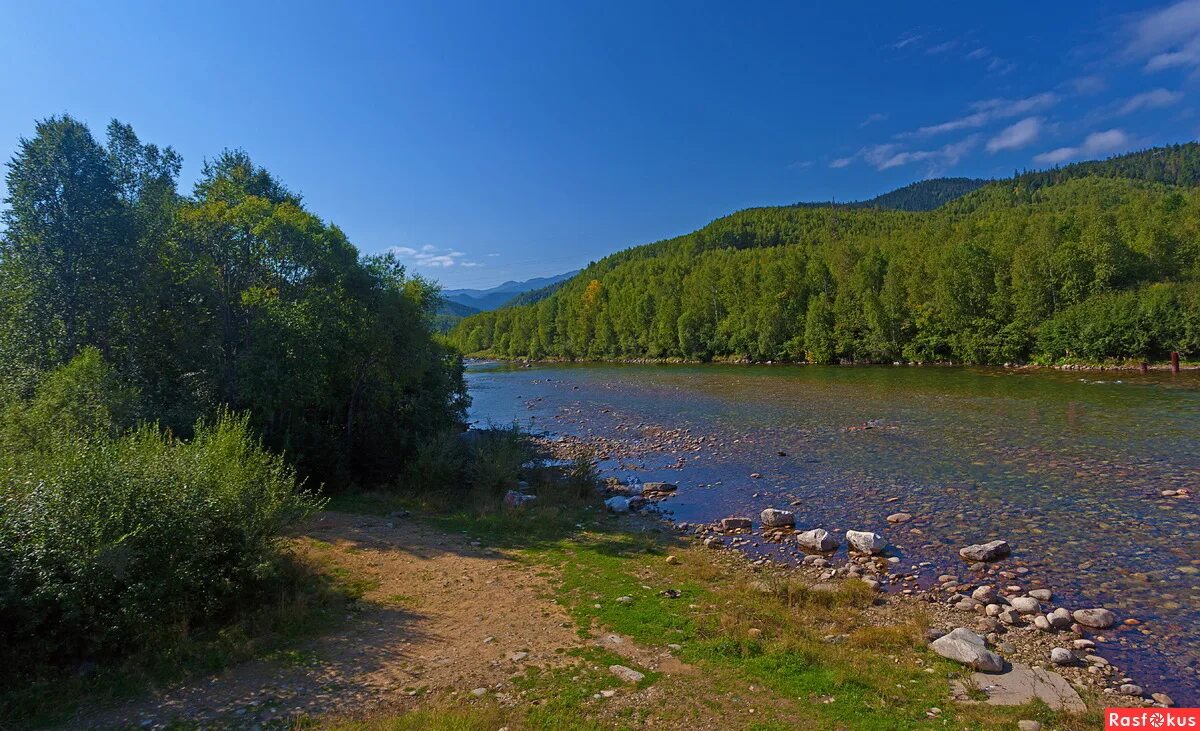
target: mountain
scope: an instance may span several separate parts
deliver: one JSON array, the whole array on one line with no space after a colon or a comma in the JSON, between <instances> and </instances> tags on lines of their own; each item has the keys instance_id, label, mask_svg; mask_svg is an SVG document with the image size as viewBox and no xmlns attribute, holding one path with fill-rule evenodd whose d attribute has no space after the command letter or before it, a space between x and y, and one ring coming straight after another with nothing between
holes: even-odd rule
<instances>
[{"instance_id":1,"label":"mountain","mask_svg":"<svg viewBox=\"0 0 1200 731\"><path fill-rule=\"evenodd\" d=\"M554 276L535 278L521 282L508 281L489 289L455 289L443 291L443 297L449 301L481 311L489 311L500 307L521 294L554 285L570 279L578 274L578 270Z\"/></svg>"},{"instance_id":2,"label":"mountain","mask_svg":"<svg viewBox=\"0 0 1200 731\"><path fill-rule=\"evenodd\" d=\"M959 177L930 179L916 182L868 200L842 203L828 202L794 204L799 207L828 207L837 206L849 208L869 208L910 211L928 211L936 209L948 202L961 197L987 184L990 180Z\"/></svg>"},{"instance_id":3,"label":"mountain","mask_svg":"<svg viewBox=\"0 0 1200 731\"><path fill-rule=\"evenodd\" d=\"M1102 361L1114 359L1163 359L1173 350L1194 358L1200 355L1200 160L1200 144L1188 143L1028 173L975 186L978 181L926 181L853 205L810 204L748 209L720 218L692 233L618 252L597 261L538 300L466 317L449 336L459 350L504 356L609 359L670 358L834 362L948 361L973 363Z\"/></svg>"}]
</instances>

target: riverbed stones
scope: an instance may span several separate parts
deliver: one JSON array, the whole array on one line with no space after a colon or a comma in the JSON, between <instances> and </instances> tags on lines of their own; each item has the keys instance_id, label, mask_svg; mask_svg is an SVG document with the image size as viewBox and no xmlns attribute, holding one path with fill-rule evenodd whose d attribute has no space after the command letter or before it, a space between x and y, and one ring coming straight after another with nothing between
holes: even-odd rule
<instances>
[{"instance_id":1,"label":"riverbed stones","mask_svg":"<svg viewBox=\"0 0 1200 731\"><path fill-rule=\"evenodd\" d=\"M1071 613L1064 608L1060 607L1049 613L1046 617L1052 627L1059 630L1064 630L1069 629L1072 623Z\"/></svg>"},{"instance_id":2,"label":"riverbed stones","mask_svg":"<svg viewBox=\"0 0 1200 731\"><path fill-rule=\"evenodd\" d=\"M994 540L986 543L971 545L960 549L960 557L970 562L983 562L994 561L1010 555L1010 546L1005 540Z\"/></svg>"},{"instance_id":3,"label":"riverbed stones","mask_svg":"<svg viewBox=\"0 0 1200 731\"><path fill-rule=\"evenodd\" d=\"M1144 689L1138 685L1130 683L1120 685L1119 692L1124 695L1136 697L1142 697L1144 694Z\"/></svg>"},{"instance_id":4,"label":"riverbed stones","mask_svg":"<svg viewBox=\"0 0 1200 731\"><path fill-rule=\"evenodd\" d=\"M1115 615L1109 610L1100 608L1085 609L1075 610L1072 614L1073 619L1079 624L1085 627L1093 629L1106 629L1112 626L1117 621Z\"/></svg>"},{"instance_id":5,"label":"riverbed stones","mask_svg":"<svg viewBox=\"0 0 1200 731\"><path fill-rule=\"evenodd\" d=\"M735 517L727 517L720 520L720 527L722 531L749 530L752 526L752 522L749 518Z\"/></svg>"},{"instance_id":6,"label":"riverbed stones","mask_svg":"<svg viewBox=\"0 0 1200 731\"><path fill-rule=\"evenodd\" d=\"M1013 610L1021 614L1027 615L1040 613L1041 609L1040 603L1034 597L1013 597L1009 599L1009 603Z\"/></svg>"},{"instance_id":7,"label":"riverbed stones","mask_svg":"<svg viewBox=\"0 0 1200 731\"><path fill-rule=\"evenodd\" d=\"M914 517L910 514L905 512L898 512L887 516L887 522L893 524L901 524L910 521Z\"/></svg>"},{"instance_id":8,"label":"riverbed stones","mask_svg":"<svg viewBox=\"0 0 1200 731\"><path fill-rule=\"evenodd\" d=\"M611 512L620 514L629 512L630 508L630 503L627 497L619 496L613 496L604 501L606 508Z\"/></svg>"},{"instance_id":9,"label":"riverbed stones","mask_svg":"<svg viewBox=\"0 0 1200 731\"><path fill-rule=\"evenodd\" d=\"M1052 591L1048 589L1035 589L1028 591L1029 595L1041 601L1050 601L1053 597Z\"/></svg>"},{"instance_id":10,"label":"riverbed stones","mask_svg":"<svg viewBox=\"0 0 1200 731\"><path fill-rule=\"evenodd\" d=\"M1043 632L1053 632L1054 629L1048 620L1046 616L1038 615L1033 618L1033 623L1035 628Z\"/></svg>"},{"instance_id":11,"label":"riverbed stones","mask_svg":"<svg viewBox=\"0 0 1200 731\"><path fill-rule=\"evenodd\" d=\"M796 536L796 540L800 547L805 550L823 553L834 551L839 547L840 543L838 538L824 529L820 528L802 532Z\"/></svg>"},{"instance_id":12,"label":"riverbed stones","mask_svg":"<svg viewBox=\"0 0 1200 731\"><path fill-rule=\"evenodd\" d=\"M851 548L861 553L872 554L872 555L881 553L887 545L887 539L878 534L868 531L861 531L849 530L845 533L847 542Z\"/></svg>"},{"instance_id":13,"label":"riverbed stones","mask_svg":"<svg viewBox=\"0 0 1200 731\"><path fill-rule=\"evenodd\" d=\"M1171 707L1175 705L1173 700L1168 694L1157 692L1150 695L1153 701L1165 707Z\"/></svg>"},{"instance_id":14,"label":"riverbed stones","mask_svg":"<svg viewBox=\"0 0 1200 731\"><path fill-rule=\"evenodd\" d=\"M643 493L667 493L674 492L678 489L676 484L664 482L646 482L643 486Z\"/></svg>"},{"instance_id":15,"label":"riverbed stones","mask_svg":"<svg viewBox=\"0 0 1200 731\"><path fill-rule=\"evenodd\" d=\"M987 695L986 704L1000 706L1023 705L1035 700L1041 700L1052 709L1079 712L1086 711L1087 707L1075 689L1065 678L1055 672L1014 662L1009 670L997 675L972 674L971 683ZM956 680L953 687L957 696L970 703L966 684Z\"/></svg>"},{"instance_id":16,"label":"riverbed stones","mask_svg":"<svg viewBox=\"0 0 1200 731\"><path fill-rule=\"evenodd\" d=\"M1064 648L1053 648L1050 652L1050 659L1053 664L1062 666L1073 664L1075 661L1073 654L1068 650Z\"/></svg>"},{"instance_id":17,"label":"riverbed stones","mask_svg":"<svg viewBox=\"0 0 1200 731\"><path fill-rule=\"evenodd\" d=\"M791 511L773 508L767 508L760 513L760 521L764 527L773 528L793 527L795 524L795 514Z\"/></svg>"},{"instance_id":18,"label":"riverbed stones","mask_svg":"<svg viewBox=\"0 0 1200 731\"><path fill-rule=\"evenodd\" d=\"M972 592L971 596L978 601L988 604L995 602L996 594L995 589L989 585L981 585Z\"/></svg>"},{"instance_id":19,"label":"riverbed stones","mask_svg":"<svg viewBox=\"0 0 1200 731\"><path fill-rule=\"evenodd\" d=\"M984 638L964 628L958 628L931 642L930 647L939 655L984 672L1000 672L1004 666L1002 658L987 649Z\"/></svg>"}]
</instances>

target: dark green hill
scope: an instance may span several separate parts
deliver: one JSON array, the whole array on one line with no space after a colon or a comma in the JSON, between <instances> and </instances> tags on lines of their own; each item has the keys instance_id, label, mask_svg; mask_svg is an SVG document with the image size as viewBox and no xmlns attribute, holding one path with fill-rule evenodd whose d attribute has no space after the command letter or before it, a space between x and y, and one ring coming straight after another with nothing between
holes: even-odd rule
<instances>
[{"instance_id":1,"label":"dark green hill","mask_svg":"<svg viewBox=\"0 0 1200 731\"><path fill-rule=\"evenodd\" d=\"M910 211L861 206L791 206L748 209L719 219L690 234L621 251L596 262L540 301L467 317L450 337L465 352L487 350L502 356L582 358L659 358L882 362L951 360L956 362L1067 361L1164 357L1171 350L1200 355L1200 191L1195 173L1200 147L1193 142L991 182L934 210Z\"/></svg>"},{"instance_id":2,"label":"dark green hill","mask_svg":"<svg viewBox=\"0 0 1200 731\"><path fill-rule=\"evenodd\" d=\"M795 205L801 207L823 207L870 208L909 211L926 211L933 210L951 201L961 197L987 184L990 180L960 177L940 178L919 181L864 201L841 203L828 202L818 203L800 203Z\"/></svg>"}]
</instances>

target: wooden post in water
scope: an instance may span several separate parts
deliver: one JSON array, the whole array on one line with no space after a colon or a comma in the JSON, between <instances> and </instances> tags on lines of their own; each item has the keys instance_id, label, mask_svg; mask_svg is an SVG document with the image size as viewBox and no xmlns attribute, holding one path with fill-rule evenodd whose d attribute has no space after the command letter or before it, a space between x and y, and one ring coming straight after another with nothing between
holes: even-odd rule
<instances>
[{"instance_id":1,"label":"wooden post in water","mask_svg":"<svg viewBox=\"0 0 1200 731\"><path fill-rule=\"evenodd\" d=\"M1148 373L1148 364L1145 360L1140 363L1140 371L1143 375Z\"/></svg>"},{"instance_id":2,"label":"wooden post in water","mask_svg":"<svg viewBox=\"0 0 1200 731\"><path fill-rule=\"evenodd\" d=\"M1180 373L1179 357L1179 353L1176 351L1172 351L1170 354L1171 369L1172 373Z\"/></svg>"}]
</instances>

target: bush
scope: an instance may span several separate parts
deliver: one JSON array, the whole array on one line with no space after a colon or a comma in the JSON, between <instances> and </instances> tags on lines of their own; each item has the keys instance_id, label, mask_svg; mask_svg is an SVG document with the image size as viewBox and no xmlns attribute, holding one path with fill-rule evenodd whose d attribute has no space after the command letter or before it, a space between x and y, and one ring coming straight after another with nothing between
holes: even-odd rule
<instances>
[{"instance_id":1,"label":"bush","mask_svg":"<svg viewBox=\"0 0 1200 731\"><path fill-rule=\"evenodd\" d=\"M149 425L115 436L107 430L54 429L42 419L57 419L62 410L40 408L61 393L64 380L80 386L75 392L93 392L85 385L103 381L106 369L88 361L74 361L44 383L33 400L8 406L3 433L37 433L40 440L24 449L5 448L0 456L0 628L1 675L54 667L89 658L112 659L152 647L170 635L229 619L237 609L253 605L278 579L279 534L287 524L315 508L314 500L298 487L294 471L253 439L246 418L227 414L197 425L194 438L185 443ZM79 403L68 398L63 403L74 408Z\"/></svg>"}]
</instances>

